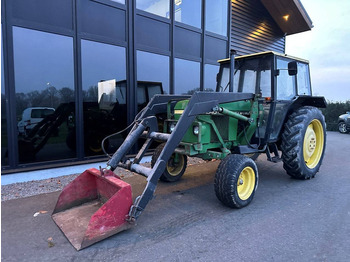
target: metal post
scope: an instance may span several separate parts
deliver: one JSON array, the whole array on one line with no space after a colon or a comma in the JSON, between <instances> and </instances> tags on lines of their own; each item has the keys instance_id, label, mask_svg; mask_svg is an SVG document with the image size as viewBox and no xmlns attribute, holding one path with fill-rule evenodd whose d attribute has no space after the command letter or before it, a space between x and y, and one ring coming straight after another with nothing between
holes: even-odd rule
<instances>
[{"instance_id":1,"label":"metal post","mask_svg":"<svg viewBox=\"0 0 350 262\"><path fill-rule=\"evenodd\" d=\"M235 56L237 53L235 50L231 49L230 52L230 79L229 92L233 92L234 82L234 77L235 61Z\"/></svg>"}]
</instances>

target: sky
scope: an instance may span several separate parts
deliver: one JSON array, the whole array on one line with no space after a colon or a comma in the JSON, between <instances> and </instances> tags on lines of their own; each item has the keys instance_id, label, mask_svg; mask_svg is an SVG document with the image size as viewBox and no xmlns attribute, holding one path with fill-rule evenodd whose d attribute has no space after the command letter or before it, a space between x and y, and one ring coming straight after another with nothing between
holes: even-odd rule
<instances>
[{"instance_id":1,"label":"sky","mask_svg":"<svg viewBox=\"0 0 350 262\"><path fill-rule=\"evenodd\" d=\"M312 20L314 27L309 31L292 35L286 37L286 53L295 56L309 60L310 66L313 95L325 96L327 100L335 102L337 101L344 102L350 99L350 0L300 0Z\"/></svg>"}]
</instances>

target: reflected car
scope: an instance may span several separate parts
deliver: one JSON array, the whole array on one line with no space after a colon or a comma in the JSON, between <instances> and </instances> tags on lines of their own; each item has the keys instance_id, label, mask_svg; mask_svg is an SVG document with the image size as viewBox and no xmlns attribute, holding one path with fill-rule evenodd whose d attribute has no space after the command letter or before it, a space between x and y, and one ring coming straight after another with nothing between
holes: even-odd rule
<instances>
[{"instance_id":1,"label":"reflected car","mask_svg":"<svg viewBox=\"0 0 350 262\"><path fill-rule=\"evenodd\" d=\"M339 116L338 121L338 131L341 133L349 133L350 131L350 112L346 112L346 114L343 114Z\"/></svg>"},{"instance_id":2,"label":"reflected car","mask_svg":"<svg viewBox=\"0 0 350 262\"><path fill-rule=\"evenodd\" d=\"M40 122L47 116L53 114L55 110L54 108L46 107L29 107L31 108L26 108L23 112L21 121L19 121L17 126L18 128L19 135L25 136L28 135L31 130Z\"/></svg>"}]
</instances>

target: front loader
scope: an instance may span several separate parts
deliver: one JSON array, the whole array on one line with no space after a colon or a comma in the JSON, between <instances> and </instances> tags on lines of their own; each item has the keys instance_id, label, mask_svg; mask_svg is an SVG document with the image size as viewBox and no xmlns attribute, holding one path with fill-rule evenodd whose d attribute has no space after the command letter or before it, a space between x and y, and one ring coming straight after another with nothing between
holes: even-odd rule
<instances>
[{"instance_id":1,"label":"front loader","mask_svg":"<svg viewBox=\"0 0 350 262\"><path fill-rule=\"evenodd\" d=\"M133 226L152 198L159 180L170 182L178 181L185 171L188 157L195 156L206 160L221 159L215 176L214 187L216 195L224 205L235 208L245 207L252 201L258 184L258 169L253 159L265 152L269 161L276 162L282 161L287 174L294 178L303 179L312 179L319 170L324 154L326 137L324 118L318 107L326 107L325 98L312 96L308 65L307 61L272 52L267 52L238 57L232 51L229 59L221 60L217 81L216 92L196 92L192 95L156 95L138 115L128 136L108 162L105 168L87 170L67 186L60 195L53 213L53 219L76 249L84 248L100 240ZM142 194L132 201L132 187L113 173L116 168L124 168L146 177L147 183ZM139 163L154 141L162 143L154 150L150 169ZM134 159L126 156L140 138L146 140ZM158 120L156 116L166 113L167 118L162 125L164 130L158 130Z\"/></svg>"}]
</instances>

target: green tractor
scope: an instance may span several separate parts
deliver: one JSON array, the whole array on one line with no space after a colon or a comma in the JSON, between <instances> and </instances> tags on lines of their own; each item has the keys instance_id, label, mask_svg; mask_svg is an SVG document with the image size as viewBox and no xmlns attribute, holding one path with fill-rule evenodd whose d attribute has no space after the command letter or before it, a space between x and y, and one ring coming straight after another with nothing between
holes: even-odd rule
<instances>
[{"instance_id":1,"label":"green tractor","mask_svg":"<svg viewBox=\"0 0 350 262\"><path fill-rule=\"evenodd\" d=\"M326 137L324 117L318 108L327 107L324 97L312 96L308 61L278 53L268 52L235 57L235 52L231 51L230 58L219 61L220 69L217 78L216 92L196 92L192 95L155 95L135 119L134 124L127 138L111 158L104 169L89 169L64 189L57 203L54 213L54 219L64 232L71 234L72 225L69 230L61 227L65 220L60 220L59 213L66 213L82 204L86 209L88 200L100 201L103 205L91 218L88 227L83 229L84 241L74 245L79 249L132 226L153 196L158 180L173 182L179 180L185 171L188 156L198 157L206 160L217 159L221 160L216 172L214 186L216 195L223 204L230 207L241 208L248 205L253 199L258 183L258 170L254 160L260 154L265 153L269 161L276 162L283 161L283 166L289 176L299 179L309 179L314 177L319 170L324 154L326 143ZM130 185L121 180L116 179L113 170L118 167L128 169L147 178L147 184L142 194L131 203ZM154 151L150 169L139 164L153 141L162 142ZM146 140L135 158L130 158L126 156L141 136ZM163 130L159 131L157 115L165 113L167 117L163 124ZM95 188L94 194L88 195Z\"/></svg>"},{"instance_id":2,"label":"green tractor","mask_svg":"<svg viewBox=\"0 0 350 262\"><path fill-rule=\"evenodd\" d=\"M254 161L260 153L265 153L268 160L274 162L283 161L283 166L289 176L299 179L309 179L314 177L319 170L324 153L326 137L324 117L318 107L326 107L325 98L312 96L308 61L272 52L264 52L235 58L235 67L230 77L230 59L221 60L216 89L217 93L253 93L253 97L238 101L218 104L209 112L198 115L187 130L181 141L168 161L167 166L160 179L164 181L172 182L180 179L186 168L187 156L195 156L206 160L217 159L222 160L217 171L215 179L215 191L218 198L226 205L239 208L248 205L252 199L258 183L258 172ZM174 132L179 121L190 100L189 99L176 102L173 110L168 106L167 117L164 133L170 133ZM162 151L165 144L161 144L156 150L152 158L152 166L154 166ZM209 95L214 99L216 94ZM279 151L283 152L281 157Z\"/></svg>"}]
</instances>

